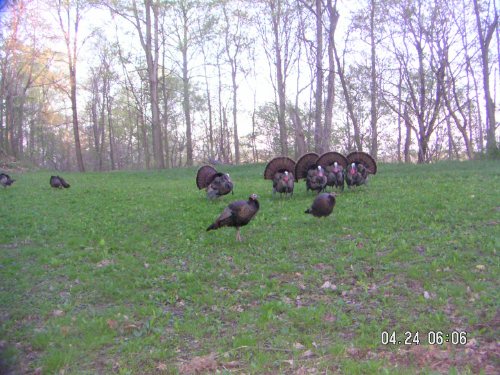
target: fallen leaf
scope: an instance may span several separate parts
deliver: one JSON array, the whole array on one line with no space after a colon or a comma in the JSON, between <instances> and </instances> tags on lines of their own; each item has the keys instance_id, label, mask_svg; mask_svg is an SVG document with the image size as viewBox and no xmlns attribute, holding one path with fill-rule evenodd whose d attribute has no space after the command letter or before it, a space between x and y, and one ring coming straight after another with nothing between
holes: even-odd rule
<instances>
[{"instance_id":1,"label":"fallen leaf","mask_svg":"<svg viewBox=\"0 0 500 375\"><path fill-rule=\"evenodd\" d=\"M229 361L231 362L227 362L221 365L227 369L232 369L237 368L241 366L241 363L238 361Z\"/></svg>"},{"instance_id":2,"label":"fallen leaf","mask_svg":"<svg viewBox=\"0 0 500 375\"><path fill-rule=\"evenodd\" d=\"M328 313L324 315L323 320L323 321L330 322L335 322L337 320L336 316L330 313Z\"/></svg>"},{"instance_id":3,"label":"fallen leaf","mask_svg":"<svg viewBox=\"0 0 500 375\"><path fill-rule=\"evenodd\" d=\"M53 310L52 315L55 317L60 317L64 315L64 311L62 310Z\"/></svg>"},{"instance_id":4,"label":"fallen leaf","mask_svg":"<svg viewBox=\"0 0 500 375\"><path fill-rule=\"evenodd\" d=\"M60 329L62 334L64 335L62 336L67 336L70 330L70 327L66 326L62 326Z\"/></svg>"},{"instance_id":5,"label":"fallen leaf","mask_svg":"<svg viewBox=\"0 0 500 375\"><path fill-rule=\"evenodd\" d=\"M116 320L108 319L107 322L108 327L113 330L116 330L118 326L118 322Z\"/></svg>"},{"instance_id":6,"label":"fallen leaf","mask_svg":"<svg viewBox=\"0 0 500 375\"><path fill-rule=\"evenodd\" d=\"M330 281L326 281L321 287L321 289L329 289L331 286L332 285Z\"/></svg>"},{"instance_id":7,"label":"fallen leaf","mask_svg":"<svg viewBox=\"0 0 500 375\"><path fill-rule=\"evenodd\" d=\"M211 371L215 371L217 368L216 355L213 353L205 356L194 357L189 361L179 366L179 372L182 374L194 374L205 373Z\"/></svg>"},{"instance_id":8,"label":"fallen leaf","mask_svg":"<svg viewBox=\"0 0 500 375\"><path fill-rule=\"evenodd\" d=\"M315 354L310 350L306 350L308 351L303 352L300 357L300 358L305 359L311 358L315 356Z\"/></svg>"},{"instance_id":9,"label":"fallen leaf","mask_svg":"<svg viewBox=\"0 0 500 375\"><path fill-rule=\"evenodd\" d=\"M157 366L156 367L157 370L160 371L166 371L168 368L167 364L163 363L164 362L159 362Z\"/></svg>"},{"instance_id":10,"label":"fallen leaf","mask_svg":"<svg viewBox=\"0 0 500 375\"><path fill-rule=\"evenodd\" d=\"M419 245L415 247L415 251L419 253L421 255L423 255L424 254L426 250L425 246L421 245Z\"/></svg>"},{"instance_id":11,"label":"fallen leaf","mask_svg":"<svg viewBox=\"0 0 500 375\"><path fill-rule=\"evenodd\" d=\"M96 267L99 268L105 267L110 265L114 262L111 260L105 259L103 260L98 263L97 263Z\"/></svg>"},{"instance_id":12,"label":"fallen leaf","mask_svg":"<svg viewBox=\"0 0 500 375\"><path fill-rule=\"evenodd\" d=\"M321 287L321 289L326 289L337 290L337 286L336 285L331 283L330 281L326 281Z\"/></svg>"},{"instance_id":13,"label":"fallen leaf","mask_svg":"<svg viewBox=\"0 0 500 375\"><path fill-rule=\"evenodd\" d=\"M298 342L297 342L293 344L293 347L296 349L300 350L305 348L305 346Z\"/></svg>"},{"instance_id":14,"label":"fallen leaf","mask_svg":"<svg viewBox=\"0 0 500 375\"><path fill-rule=\"evenodd\" d=\"M484 269L487 268L483 265L479 264L480 265L476 265L476 269L480 271L486 270Z\"/></svg>"}]
</instances>

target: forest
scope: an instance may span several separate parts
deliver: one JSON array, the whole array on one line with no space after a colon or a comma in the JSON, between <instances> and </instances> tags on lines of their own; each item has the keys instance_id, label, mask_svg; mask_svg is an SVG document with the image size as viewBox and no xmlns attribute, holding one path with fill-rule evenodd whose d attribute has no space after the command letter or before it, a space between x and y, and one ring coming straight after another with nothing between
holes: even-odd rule
<instances>
[{"instance_id":1,"label":"forest","mask_svg":"<svg viewBox=\"0 0 500 375\"><path fill-rule=\"evenodd\" d=\"M1 1L0 26L0 158L5 164L19 162L34 168L82 171L102 171L124 169L161 169L212 163L237 164L263 162L279 155L296 158L308 151L321 153L332 150L340 152L364 151L383 162L429 163L444 159L460 160L498 156L496 105L499 85L500 51L497 2L489 0L354 0L37 0Z\"/></svg>"}]
</instances>

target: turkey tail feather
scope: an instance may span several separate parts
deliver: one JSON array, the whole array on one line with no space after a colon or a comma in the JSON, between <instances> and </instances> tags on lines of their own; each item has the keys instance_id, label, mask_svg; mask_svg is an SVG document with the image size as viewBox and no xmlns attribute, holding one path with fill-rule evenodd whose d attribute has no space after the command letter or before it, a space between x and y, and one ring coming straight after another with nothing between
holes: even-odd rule
<instances>
[{"instance_id":1,"label":"turkey tail feather","mask_svg":"<svg viewBox=\"0 0 500 375\"><path fill-rule=\"evenodd\" d=\"M316 164L319 157L319 155L315 153L311 152L312 153L307 153L301 156L297 162L296 161L295 170L295 177L297 181L302 178L303 179L307 178L307 173L309 169L313 168Z\"/></svg>"},{"instance_id":2,"label":"turkey tail feather","mask_svg":"<svg viewBox=\"0 0 500 375\"><path fill-rule=\"evenodd\" d=\"M268 179L272 180L274 178L275 174L279 172L283 173L285 171L292 173L294 172L296 163L291 158L285 157L276 157L267 163L264 173L264 179Z\"/></svg>"}]
</instances>

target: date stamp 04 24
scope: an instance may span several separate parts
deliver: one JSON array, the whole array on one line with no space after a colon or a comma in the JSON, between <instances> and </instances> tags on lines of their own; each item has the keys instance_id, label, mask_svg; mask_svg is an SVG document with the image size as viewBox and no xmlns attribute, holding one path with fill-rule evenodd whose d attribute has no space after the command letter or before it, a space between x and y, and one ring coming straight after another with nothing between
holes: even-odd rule
<instances>
[{"instance_id":1,"label":"date stamp 04 24","mask_svg":"<svg viewBox=\"0 0 500 375\"><path fill-rule=\"evenodd\" d=\"M381 345L418 345L422 344L437 345L442 345L446 343L450 343L453 345L467 345L467 332L463 331L453 331L449 333L438 331L430 331L426 334L420 334L418 331L414 332L407 331L403 333L398 333L394 331L382 331L381 336Z\"/></svg>"}]
</instances>

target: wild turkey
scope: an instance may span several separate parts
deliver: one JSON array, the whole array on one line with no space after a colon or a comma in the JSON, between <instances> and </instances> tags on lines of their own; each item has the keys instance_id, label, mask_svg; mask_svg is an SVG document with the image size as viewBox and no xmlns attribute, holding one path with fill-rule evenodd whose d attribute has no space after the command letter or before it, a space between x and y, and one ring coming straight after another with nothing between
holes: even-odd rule
<instances>
[{"instance_id":1,"label":"wild turkey","mask_svg":"<svg viewBox=\"0 0 500 375\"><path fill-rule=\"evenodd\" d=\"M342 192L344 188L344 171L347 167L348 163L346 157L339 153L331 151L325 153L320 156L317 162L320 165L325 169L327 180L327 186L331 186L336 188L340 188Z\"/></svg>"},{"instance_id":2,"label":"wild turkey","mask_svg":"<svg viewBox=\"0 0 500 375\"><path fill-rule=\"evenodd\" d=\"M311 214L316 217L325 217L331 214L335 205L336 201L336 193L320 193L314 200L310 208L305 211L306 214Z\"/></svg>"},{"instance_id":3,"label":"wild turkey","mask_svg":"<svg viewBox=\"0 0 500 375\"><path fill-rule=\"evenodd\" d=\"M326 176L322 167L317 164L317 162L319 155L315 153L306 153L300 157L296 164L295 169L295 175L297 180L302 179L306 179L306 191L311 190L319 192L325 189L326 184Z\"/></svg>"},{"instance_id":4,"label":"wild turkey","mask_svg":"<svg viewBox=\"0 0 500 375\"><path fill-rule=\"evenodd\" d=\"M258 196L255 194L250 194L248 201L241 200L233 202L226 207L218 218L207 229L207 231L214 230L225 226L230 227L236 227L236 240L241 242L240 227L247 225L259 210Z\"/></svg>"},{"instance_id":5,"label":"wild turkey","mask_svg":"<svg viewBox=\"0 0 500 375\"><path fill-rule=\"evenodd\" d=\"M50 179L50 186L54 188L69 188L70 186L62 177L58 176L51 176Z\"/></svg>"},{"instance_id":6,"label":"wild turkey","mask_svg":"<svg viewBox=\"0 0 500 375\"><path fill-rule=\"evenodd\" d=\"M271 179L273 182L273 195L277 192L281 194L285 193L285 198L289 193L291 198L293 194L295 177L293 173L295 169L295 161L287 157L277 157L268 162L264 172L264 179Z\"/></svg>"},{"instance_id":7,"label":"wild turkey","mask_svg":"<svg viewBox=\"0 0 500 375\"><path fill-rule=\"evenodd\" d=\"M197 187L201 189L205 188L207 193L207 199L214 199L227 194L233 191L233 183L229 175L229 174L219 172L211 166L206 165L199 168L197 173L196 180Z\"/></svg>"},{"instance_id":8,"label":"wild turkey","mask_svg":"<svg viewBox=\"0 0 500 375\"><path fill-rule=\"evenodd\" d=\"M14 179L10 179L12 178L8 175L4 173L0 173L0 184L5 188L8 186L12 185L15 181Z\"/></svg>"},{"instance_id":9,"label":"wild turkey","mask_svg":"<svg viewBox=\"0 0 500 375\"><path fill-rule=\"evenodd\" d=\"M349 167L347 172L346 175L346 181L349 189L354 186L360 186L366 183L366 179L363 175L362 171L366 173L366 170L361 164L357 166L353 161Z\"/></svg>"},{"instance_id":10,"label":"wild turkey","mask_svg":"<svg viewBox=\"0 0 500 375\"><path fill-rule=\"evenodd\" d=\"M308 170L306 181L306 191L309 190L315 191L319 193L325 189L327 182L327 178L324 170L319 164L316 168Z\"/></svg>"},{"instance_id":11,"label":"wild turkey","mask_svg":"<svg viewBox=\"0 0 500 375\"><path fill-rule=\"evenodd\" d=\"M372 156L367 153L363 152L353 152L346 156L348 161L350 165L346 175L346 180L349 187L355 186L359 186L366 183L368 178L368 174L376 174L377 170L377 165L375 161Z\"/></svg>"}]
</instances>

